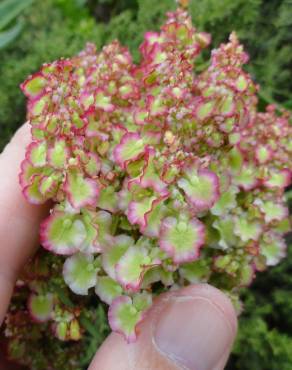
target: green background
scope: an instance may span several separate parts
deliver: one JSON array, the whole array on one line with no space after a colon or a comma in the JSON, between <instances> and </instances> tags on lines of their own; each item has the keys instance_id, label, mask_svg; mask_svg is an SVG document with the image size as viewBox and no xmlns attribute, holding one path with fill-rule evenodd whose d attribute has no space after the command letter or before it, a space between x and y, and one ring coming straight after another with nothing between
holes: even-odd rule
<instances>
[{"instance_id":1,"label":"green background","mask_svg":"<svg viewBox=\"0 0 292 370\"><path fill-rule=\"evenodd\" d=\"M23 25L22 31L14 41L0 51L0 151L19 126L25 119L25 101L18 85L31 73L37 71L42 63L73 55L83 48L87 41L93 42L100 48L109 41L116 38L129 47L136 61L139 61L138 46L146 30L157 30L165 18L165 12L175 8L175 0L35 0L33 5L24 10L19 17ZM292 0L191 0L190 8L194 23L199 30L210 32L213 38L212 47L215 47L226 40L230 32L235 30L252 58L247 69L261 86L260 95L260 108L269 103L275 102L289 109L292 105ZM291 247L287 259L278 266L265 273L261 273L251 288L243 292L245 308L241 317L238 339L227 369L254 370L292 370L292 254ZM89 345L94 350L96 346L103 338L106 316L101 313L94 338ZM102 328L100 333L97 328Z\"/></svg>"}]
</instances>

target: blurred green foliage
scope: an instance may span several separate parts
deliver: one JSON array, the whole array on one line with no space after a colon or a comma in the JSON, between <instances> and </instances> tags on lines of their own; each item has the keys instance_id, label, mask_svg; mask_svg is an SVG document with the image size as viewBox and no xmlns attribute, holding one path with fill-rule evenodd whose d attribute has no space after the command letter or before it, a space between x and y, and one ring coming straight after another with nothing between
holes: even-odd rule
<instances>
[{"instance_id":1,"label":"blurred green foliage","mask_svg":"<svg viewBox=\"0 0 292 370\"><path fill-rule=\"evenodd\" d=\"M20 33L23 25L21 21L17 19L19 15L26 8L32 4L33 0L21 0L23 1L15 0L3 0L0 4L0 50L6 46L14 40Z\"/></svg>"},{"instance_id":2,"label":"blurred green foliage","mask_svg":"<svg viewBox=\"0 0 292 370\"><path fill-rule=\"evenodd\" d=\"M73 55L83 48L87 41L94 42L98 48L112 39L116 38L129 47L136 61L139 59L138 46L146 30L157 30L163 21L165 12L175 8L175 0L64 0L44 0L36 2L19 17L23 25L22 33L4 50L0 51L0 150L16 129L25 119L25 102L18 86L30 73L37 71L42 63ZM232 30L236 31L251 56L251 62L247 68L254 78L261 86L261 105L276 101L288 108L292 108L292 0L191 0L190 8L194 22L198 28L211 33L213 37L213 47L226 40ZM292 252L290 247L289 256L283 263L267 272L260 274L252 287L244 292L245 309L240 320L240 329L238 339L228 369L251 370L292 370ZM107 331L106 318L100 313L99 324L86 338L88 351L83 359L88 362L96 347L102 340Z\"/></svg>"}]
</instances>

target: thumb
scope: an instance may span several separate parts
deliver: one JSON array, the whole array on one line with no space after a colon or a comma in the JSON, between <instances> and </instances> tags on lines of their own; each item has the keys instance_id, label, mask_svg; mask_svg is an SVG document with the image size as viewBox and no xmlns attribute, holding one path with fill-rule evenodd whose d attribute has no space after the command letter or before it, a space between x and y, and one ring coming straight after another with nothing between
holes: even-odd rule
<instances>
[{"instance_id":1,"label":"thumb","mask_svg":"<svg viewBox=\"0 0 292 370\"><path fill-rule=\"evenodd\" d=\"M95 356L88 370L98 370L102 369L111 370L173 370L177 369L194 370L223 370L229 356L236 333L237 327L237 321L234 309L228 298L220 291L206 284L195 285L161 295L155 302L144 320L138 328L139 334L136 343L129 344L118 334L112 333L106 340Z\"/></svg>"}]
</instances>

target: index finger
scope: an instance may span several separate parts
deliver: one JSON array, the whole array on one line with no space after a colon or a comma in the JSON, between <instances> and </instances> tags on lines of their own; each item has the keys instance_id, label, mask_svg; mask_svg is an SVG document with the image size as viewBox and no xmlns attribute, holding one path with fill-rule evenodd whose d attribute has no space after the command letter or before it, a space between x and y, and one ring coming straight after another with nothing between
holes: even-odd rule
<instances>
[{"instance_id":1,"label":"index finger","mask_svg":"<svg viewBox=\"0 0 292 370\"><path fill-rule=\"evenodd\" d=\"M18 176L20 169L20 165L25 155L25 149L31 140L30 129L27 123L18 130L10 142L6 147L0 157L0 325L4 316L13 290L14 284L20 269L38 245L39 226L41 221L45 216L48 210L48 206L35 206L28 203L23 196L18 180Z\"/></svg>"}]
</instances>

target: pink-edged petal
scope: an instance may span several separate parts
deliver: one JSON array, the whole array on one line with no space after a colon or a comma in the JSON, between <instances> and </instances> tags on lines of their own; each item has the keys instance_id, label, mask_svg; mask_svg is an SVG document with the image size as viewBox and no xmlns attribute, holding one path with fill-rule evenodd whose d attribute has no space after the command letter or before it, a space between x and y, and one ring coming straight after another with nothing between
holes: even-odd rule
<instances>
[{"instance_id":1,"label":"pink-edged petal","mask_svg":"<svg viewBox=\"0 0 292 370\"><path fill-rule=\"evenodd\" d=\"M146 214L151 211L153 203L157 198L155 197L148 197L150 198L145 198L138 202L132 201L130 202L128 207L127 216L129 221L132 225L136 224L140 226L141 228L145 228L147 225Z\"/></svg>"},{"instance_id":2,"label":"pink-edged petal","mask_svg":"<svg viewBox=\"0 0 292 370\"><path fill-rule=\"evenodd\" d=\"M110 325L112 330L123 335L129 344L130 343L135 342L137 338L136 327L139 322L143 319L143 313L141 312L134 306L131 298L127 296L122 296L115 298L109 309L108 316Z\"/></svg>"},{"instance_id":3,"label":"pink-edged petal","mask_svg":"<svg viewBox=\"0 0 292 370\"><path fill-rule=\"evenodd\" d=\"M237 205L236 197L239 191L237 187L234 186L230 186L226 191L222 192L221 196L213 206L211 209L212 214L217 216L221 216L225 214L230 210L234 209Z\"/></svg>"},{"instance_id":4,"label":"pink-edged petal","mask_svg":"<svg viewBox=\"0 0 292 370\"><path fill-rule=\"evenodd\" d=\"M118 194L113 186L107 186L103 188L102 188L97 202L97 206L102 209L109 211L113 213L117 212L119 208L119 201Z\"/></svg>"},{"instance_id":5,"label":"pink-edged petal","mask_svg":"<svg viewBox=\"0 0 292 370\"><path fill-rule=\"evenodd\" d=\"M135 293L132 298L134 307L138 309L138 311L142 311L143 313L143 315L150 306L151 308L152 302L152 293L145 290L143 290L143 291L139 293Z\"/></svg>"},{"instance_id":6,"label":"pink-edged petal","mask_svg":"<svg viewBox=\"0 0 292 370\"><path fill-rule=\"evenodd\" d=\"M25 159L24 159L21 164L21 170L19 176L19 182L22 189L31 183L31 179L36 175L41 175L42 173L42 169L40 168L34 167L29 160Z\"/></svg>"},{"instance_id":7,"label":"pink-edged petal","mask_svg":"<svg viewBox=\"0 0 292 370\"><path fill-rule=\"evenodd\" d=\"M101 166L102 165L101 160L97 154L93 153L88 153L86 156L86 160L84 164L83 164L85 172L91 177L98 176L96 175L100 172Z\"/></svg>"},{"instance_id":8,"label":"pink-edged petal","mask_svg":"<svg viewBox=\"0 0 292 370\"><path fill-rule=\"evenodd\" d=\"M152 45L156 43L158 43L162 42L163 38L162 37L158 32L149 31L144 34L144 38L147 43L147 44Z\"/></svg>"},{"instance_id":9,"label":"pink-edged petal","mask_svg":"<svg viewBox=\"0 0 292 370\"><path fill-rule=\"evenodd\" d=\"M259 145L255 150L255 155L256 159L260 164L264 164L268 162L272 159L273 155L273 150L268 146L263 145Z\"/></svg>"},{"instance_id":10,"label":"pink-edged petal","mask_svg":"<svg viewBox=\"0 0 292 370\"><path fill-rule=\"evenodd\" d=\"M106 96L102 90L98 89L95 94L95 107L103 110L106 112L111 112L114 110L114 106L111 102L111 98L110 96Z\"/></svg>"},{"instance_id":11,"label":"pink-edged petal","mask_svg":"<svg viewBox=\"0 0 292 370\"><path fill-rule=\"evenodd\" d=\"M26 158L32 165L36 167L40 167L45 166L46 162L47 162L46 158L47 154L47 146L46 142L32 142L28 147L26 153Z\"/></svg>"},{"instance_id":12,"label":"pink-edged petal","mask_svg":"<svg viewBox=\"0 0 292 370\"><path fill-rule=\"evenodd\" d=\"M141 126L146 125L148 121L149 113L147 109L145 108L138 108L134 113L134 120L136 124Z\"/></svg>"},{"instance_id":13,"label":"pink-edged petal","mask_svg":"<svg viewBox=\"0 0 292 370\"><path fill-rule=\"evenodd\" d=\"M147 107L151 116L160 116L166 113L168 108L167 107L165 103L159 96L157 97L151 96L151 95L147 97Z\"/></svg>"},{"instance_id":14,"label":"pink-edged petal","mask_svg":"<svg viewBox=\"0 0 292 370\"><path fill-rule=\"evenodd\" d=\"M288 169L284 169L277 172L277 171L272 172L268 178L264 181L265 186L269 188L284 188L290 185L292 178L292 171L291 171Z\"/></svg>"},{"instance_id":15,"label":"pink-edged petal","mask_svg":"<svg viewBox=\"0 0 292 370\"><path fill-rule=\"evenodd\" d=\"M31 183L23 188L23 194L26 199L32 204L38 205L43 204L46 202L47 198L40 192L40 188L41 182L43 178L40 176L34 176L31 181Z\"/></svg>"},{"instance_id":16,"label":"pink-edged petal","mask_svg":"<svg viewBox=\"0 0 292 370\"><path fill-rule=\"evenodd\" d=\"M86 237L82 243L78 247L79 251L84 253L88 253L95 254L100 252L101 250L99 234L103 234L100 231L97 221L97 213L88 211L85 209L82 210L82 215L80 218L80 220L83 224L86 231Z\"/></svg>"},{"instance_id":17,"label":"pink-edged petal","mask_svg":"<svg viewBox=\"0 0 292 370\"><path fill-rule=\"evenodd\" d=\"M100 189L99 184L95 180L88 178L84 178L83 174L77 170L71 169L67 174L66 181L64 185L64 190L66 191L69 200L73 207L78 208L85 207L83 206L90 205L95 206L99 195Z\"/></svg>"},{"instance_id":18,"label":"pink-edged petal","mask_svg":"<svg viewBox=\"0 0 292 370\"><path fill-rule=\"evenodd\" d=\"M144 273L151 263L151 259L148 254L148 252L145 248L133 246L128 248L118 262L115 267L117 281L122 285L124 289L134 292L139 290L141 285Z\"/></svg>"},{"instance_id":19,"label":"pink-edged petal","mask_svg":"<svg viewBox=\"0 0 292 370\"><path fill-rule=\"evenodd\" d=\"M230 94L229 94L225 96L222 102L219 107L220 114L226 117L232 116L234 114L236 107L234 96Z\"/></svg>"},{"instance_id":20,"label":"pink-edged petal","mask_svg":"<svg viewBox=\"0 0 292 370\"><path fill-rule=\"evenodd\" d=\"M100 210L95 214L93 219L93 223L97 225L98 235L98 242L99 242L101 246L105 244L107 240L109 235L111 235L111 231L112 223L113 219L110 213L102 210Z\"/></svg>"},{"instance_id":21,"label":"pink-edged petal","mask_svg":"<svg viewBox=\"0 0 292 370\"><path fill-rule=\"evenodd\" d=\"M216 229L218 230L220 239L218 242L218 246L223 250L227 250L231 247L235 247L238 243L238 239L236 235L234 233L234 222L233 218L229 215L220 215L220 218L218 218L214 221L212 226Z\"/></svg>"},{"instance_id":22,"label":"pink-edged petal","mask_svg":"<svg viewBox=\"0 0 292 370\"><path fill-rule=\"evenodd\" d=\"M248 87L249 83L249 79L243 74L241 74L236 80L234 86L235 84L236 89L240 92L241 92L245 91Z\"/></svg>"},{"instance_id":23,"label":"pink-edged petal","mask_svg":"<svg viewBox=\"0 0 292 370\"><path fill-rule=\"evenodd\" d=\"M123 168L125 168L128 162L136 160L139 156L145 152L146 146L143 140L138 133L126 133L122 138L120 143L115 148L113 152L114 160Z\"/></svg>"},{"instance_id":24,"label":"pink-edged petal","mask_svg":"<svg viewBox=\"0 0 292 370\"><path fill-rule=\"evenodd\" d=\"M161 223L167 211L167 208L161 200L162 199L157 199L152 203L152 207L150 211L145 214L145 225L144 227L140 227L140 231L142 234L152 238L155 238L159 236L159 232Z\"/></svg>"},{"instance_id":25,"label":"pink-edged petal","mask_svg":"<svg viewBox=\"0 0 292 370\"><path fill-rule=\"evenodd\" d=\"M124 83L122 86L120 86L118 90L121 98L126 100L131 99L138 99L139 97L139 90L137 84L134 80Z\"/></svg>"},{"instance_id":26,"label":"pink-edged petal","mask_svg":"<svg viewBox=\"0 0 292 370\"><path fill-rule=\"evenodd\" d=\"M43 176L40 181L39 184L39 188L38 186L39 191L46 199L51 198L54 196L58 188L58 182L56 177L52 176Z\"/></svg>"},{"instance_id":27,"label":"pink-edged petal","mask_svg":"<svg viewBox=\"0 0 292 370\"><path fill-rule=\"evenodd\" d=\"M257 221L253 220L248 220L247 215L242 215L241 217L237 217L235 220L234 227L234 234L237 236L244 242L251 240L257 241L262 233L263 229L262 225Z\"/></svg>"},{"instance_id":28,"label":"pink-edged petal","mask_svg":"<svg viewBox=\"0 0 292 370\"><path fill-rule=\"evenodd\" d=\"M155 150L151 148L147 148L145 158L144 157L145 162L144 166L142 170L142 174L136 178L131 181L134 182L134 183L144 188L148 188L147 187L151 188L161 195L163 195L167 193L167 185L161 178L158 171L155 167L154 160L155 154ZM129 186L131 186L131 182L130 182Z\"/></svg>"},{"instance_id":29,"label":"pink-edged petal","mask_svg":"<svg viewBox=\"0 0 292 370\"><path fill-rule=\"evenodd\" d=\"M29 117L37 117L43 114L47 108L49 104L50 100L50 98L49 94L42 94L29 101L28 106Z\"/></svg>"},{"instance_id":30,"label":"pink-edged petal","mask_svg":"<svg viewBox=\"0 0 292 370\"><path fill-rule=\"evenodd\" d=\"M102 301L110 305L115 298L122 295L123 290L121 286L114 280L109 277L105 276L103 276L98 278L97 283L95 287L95 292L99 297Z\"/></svg>"},{"instance_id":31,"label":"pink-edged petal","mask_svg":"<svg viewBox=\"0 0 292 370\"><path fill-rule=\"evenodd\" d=\"M126 212L130 203L132 199L132 193L129 191L128 186L129 188L129 183L128 179L125 179L123 185L122 189L118 192L118 206L120 211Z\"/></svg>"},{"instance_id":32,"label":"pink-edged petal","mask_svg":"<svg viewBox=\"0 0 292 370\"><path fill-rule=\"evenodd\" d=\"M41 323L49 321L52 317L53 310L54 306L54 297L51 293L43 294L39 294L31 293L28 300L28 309L30 314L34 321Z\"/></svg>"},{"instance_id":33,"label":"pink-edged petal","mask_svg":"<svg viewBox=\"0 0 292 370\"><path fill-rule=\"evenodd\" d=\"M163 250L172 258L175 263L191 262L199 258L200 249L205 242L205 227L199 220L194 218L189 220L179 220L173 217L167 217L162 221L159 236L159 247Z\"/></svg>"},{"instance_id":34,"label":"pink-edged petal","mask_svg":"<svg viewBox=\"0 0 292 370\"><path fill-rule=\"evenodd\" d=\"M258 173L257 168L253 167L255 166L245 164L241 169L238 175L236 175L234 179L234 183L242 188L246 191L248 191L255 188L259 184L258 177Z\"/></svg>"},{"instance_id":35,"label":"pink-edged petal","mask_svg":"<svg viewBox=\"0 0 292 370\"><path fill-rule=\"evenodd\" d=\"M274 201L259 201L261 200L253 202L259 207L259 208L264 215L265 222L270 223L268 222L277 221L281 221L288 217L289 213L288 208L281 204Z\"/></svg>"},{"instance_id":36,"label":"pink-edged petal","mask_svg":"<svg viewBox=\"0 0 292 370\"><path fill-rule=\"evenodd\" d=\"M67 147L66 141L63 139L57 139L51 147L49 148L48 153L48 160L49 164L55 168L59 169L63 169L65 166L69 157L69 151Z\"/></svg>"},{"instance_id":37,"label":"pink-edged petal","mask_svg":"<svg viewBox=\"0 0 292 370\"><path fill-rule=\"evenodd\" d=\"M112 238L110 245L107 245L102 254L102 267L106 272L112 279L116 279L116 275L115 268L116 264L118 263L120 259L125 253L129 247L134 245L134 239L127 235L122 234Z\"/></svg>"},{"instance_id":38,"label":"pink-edged petal","mask_svg":"<svg viewBox=\"0 0 292 370\"><path fill-rule=\"evenodd\" d=\"M187 280L191 283L193 284L204 283L208 282L209 278L211 274L210 263L207 259L203 258L192 262L181 265L179 272L182 277Z\"/></svg>"},{"instance_id":39,"label":"pink-edged petal","mask_svg":"<svg viewBox=\"0 0 292 370\"><path fill-rule=\"evenodd\" d=\"M67 214L63 212L58 211L54 211L41 225L40 229L41 243L43 247L49 250L54 253L64 255L69 255L77 252L79 248L87 237L86 229L82 221L78 219L73 215Z\"/></svg>"},{"instance_id":40,"label":"pink-edged petal","mask_svg":"<svg viewBox=\"0 0 292 370\"><path fill-rule=\"evenodd\" d=\"M243 166L244 161L244 157L242 152L239 147L240 146L234 146L229 152L227 156L228 160L228 164L230 168L233 173L238 174L241 170Z\"/></svg>"},{"instance_id":41,"label":"pink-edged petal","mask_svg":"<svg viewBox=\"0 0 292 370\"><path fill-rule=\"evenodd\" d=\"M48 82L48 80L39 72L29 77L26 81L21 84L21 88L24 94L29 98L33 98L43 93L44 89L46 86Z\"/></svg>"},{"instance_id":42,"label":"pink-edged petal","mask_svg":"<svg viewBox=\"0 0 292 370\"><path fill-rule=\"evenodd\" d=\"M94 103L94 95L91 93L84 91L86 92L81 93L80 98L80 102L85 110L87 111Z\"/></svg>"},{"instance_id":43,"label":"pink-edged petal","mask_svg":"<svg viewBox=\"0 0 292 370\"><path fill-rule=\"evenodd\" d=\"M286 244L284 240L280 235L273 232L269 232L263 236L263 240L260 243L260 252L266 259L266 264L269 266L273 266L279 263L279 261L285 257L286 255Z\"/></svg>"},{"instance_id":44,"label":"pink-edged petal","mask_svg":"<svg viewBox=\"0 0 292 370\"><path fill-rule=\"evenodd\" d=\"M219 197L219 179L215 173L206 169L202 169L198 170L190 168L186 172L185 176L178 180L178 186L183 189L186 195L187 199L198 211L202 211L211 208L218 199Z\"/></svg>"},{"instance_id":45,"label":"pink-edged petal","mask_svg":"<svg viewBox=\"0 0 292 370\"><path fill-rule=\"evenodd\" d=\"M196 108L195 113L197 119L202 120L208 119L212 114L214 110L216 105L216 101L211 100L209 101L201 101Z\"/></svg>"},{"instance_id":46,"label":"pink-edged petal","mask_svg":"<svg viewBox=\"0 0 292 370\"><path fill-rule=\"evenodd\" d=\"M95 286L97 282L97 276L98 268L95 263L93 255L79 253L67 258L64 264L63 269L63 276L66 283L74 293L81 295L87 295L89 289Z\"/></svg>"}]
</instances>

